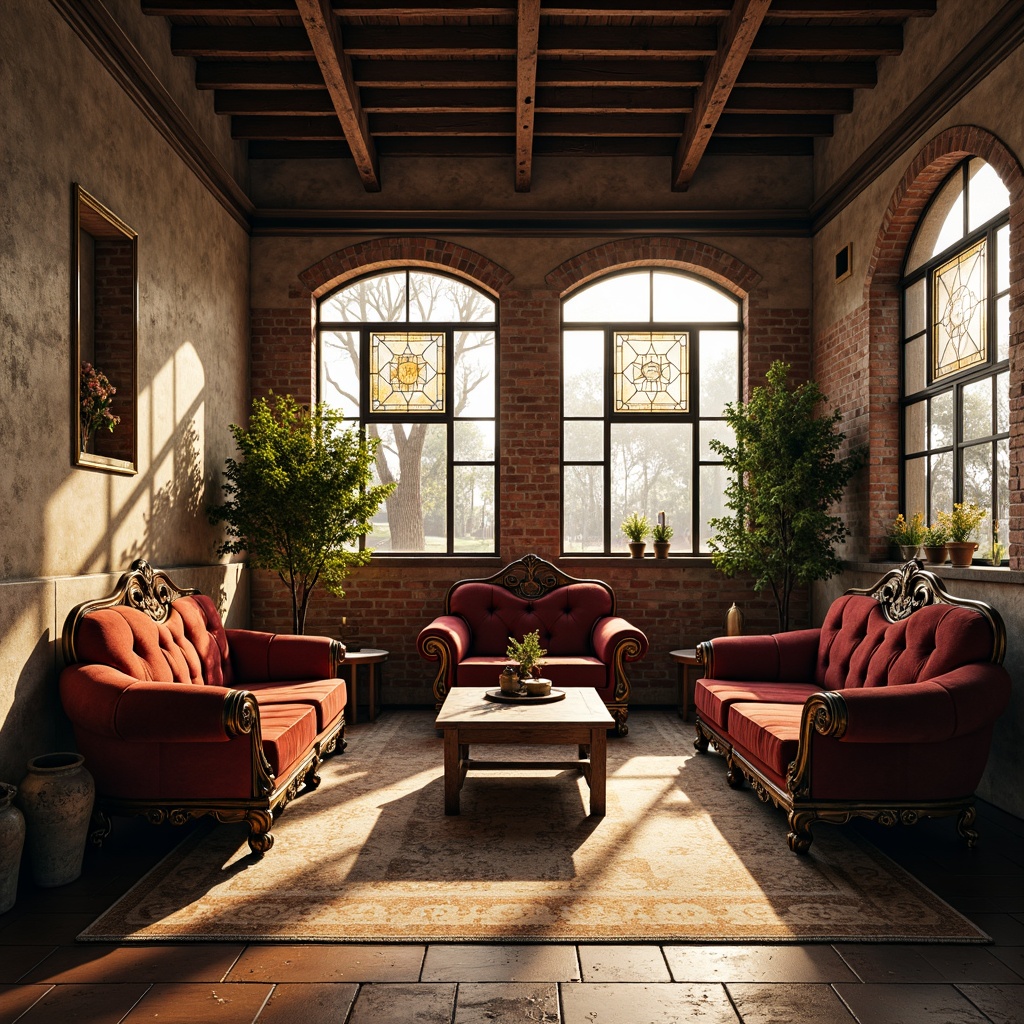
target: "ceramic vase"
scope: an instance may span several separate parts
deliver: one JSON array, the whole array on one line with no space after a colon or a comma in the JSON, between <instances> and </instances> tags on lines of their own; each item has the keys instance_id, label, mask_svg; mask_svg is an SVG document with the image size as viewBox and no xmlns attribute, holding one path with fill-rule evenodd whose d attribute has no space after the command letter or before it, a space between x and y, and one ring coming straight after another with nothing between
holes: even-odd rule
<instances>
[{"instance_id":1,"label":"ceramic vase","mask_svg":"<svg viewBox=\"0 0 1024 1024\"><path fill-rule=\"evenodd\" d=\"M26 831L23 814L13 801L18 788L8 783L0 782L0 914L10 910L16 901L20 864Z\"/></svg>"},{"instance_id":2,"label":"ceramic vase","mask_svg":"<svg viewBox=\"0 0 1024 1024\"><path fill-rule=\"evenodd\" d=\"M30 868L35 883L41 887L52 887L67 884L78 878L81 872L95 792L94 780L84 765L84 757L74 752L57 752L33 758L28 763L28 773L19 786L19 802L25 816L27 848Z\"/></svg>"},{"instance_id":3,"label":"ceramic vase","mask_svg":"<svg viewBox=\"0 0 1024 1024\"><path fill-rule=\"evenodd\" d=\"M738 636L743 634L743 614L741 610L734 602L730 607L726 616L726 636Z\"/></svg>"}]
</instances>

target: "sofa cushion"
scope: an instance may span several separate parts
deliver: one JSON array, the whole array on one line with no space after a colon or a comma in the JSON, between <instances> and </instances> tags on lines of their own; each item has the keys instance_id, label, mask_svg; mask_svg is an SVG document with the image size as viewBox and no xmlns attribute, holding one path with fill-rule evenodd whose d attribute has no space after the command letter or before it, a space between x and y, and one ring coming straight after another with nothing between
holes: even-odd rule
<instances>
[{"instance_id":1,"label":"sofa cushion","mask_svg":"<svg viewBox=\"0 0 1024 1024\"><path fill-rule=\"evenodd\" d=\"M78 627L75 642L78 661L105 664L137 679L161 682L203 683L202 661L192 645L184 641L184 632L180 617L172 611L167 624L158 624L142 611L123 606L93 610L84 616Z\"/></svg>"},{"instance_id":2,"label":"sofa cushion","mask_svg":"<svg viewBox=\"0 0 1024 1024\"><path fill-rule=\"evenodd\" d=\"M503 587L487 583L468 582L457 587L450 596L450 611L466 619L472 631L471 657L504 657L510 636L520 637L535 630L539 631L540 646L553 656L591 655L592 651L591 635L597 618L613 613L613 598L605 588L595 583L583 582L561 586L534 600L519 597Z\"/></svg>"},{"instance_id":3,"label":"sofa cushion","mask_svg":"<svg viewBox=\"0 0 1024 1024\"><path fill-rule=\"evenodd\" d=\"M309 705L316 711L316 731L321 731L335 720L343 711L346 705L347 693L346 682L342 679L328 679L323 680L265 683L248 683L244 688L253 693L262 709L269 705L286 704Z\"/></svg>"},{"instance_id":4,"label":"sofa cushion","mask_svg":"<svg viewBox=\"0 0 1024 1024\"><path fill-rule=\"evenodd\" d=\"M777 781L785 780L789 764L796 758L802 712L802 705L770 703L733 703L728 710L728 730L738 746L752 753L771 770Z\"/></svg>"},{"instance_id":5,"label":"sofa cushion","mask_svg":"<svg viewBox=\"0 0 1024 1024\"><path fill-rule=\"evenodd\" d=\"M314 707L293 703L261 705L260 717L263 747L274 776L278 778L287 773L301 756L312 748L317 734L317 716Z\"/></svg>"},{"instance_id":6,"label":"sofa cushion","mask_svg":"<svg viewBox=\"0 0 1024 1024\"><path fill-rule=\"evenodd\" d=\"M611 689L610 667L597 659L588 657L555 657L545 656L541 669L542 677L551 679L554 687L579 686L593 686L602 697ZM494 688L498 687L501 669L509 662L506 657L471 657L460 663L458 670L458 685Z\"/></svg>"},{"instance_id":7,"label":"sofa cushion","mask_svg":"<svg viewBox=\"0 0 1024 1024\"><path fill-rule=\"evenodd\" d=\"M728 710L732 704L757 701L802 705L811 694L818 692L819 688L807 683L753 682L734 682L704 679L698 679L695 688L695 703L702 720L721 729L726 729Z\"/></svg>"}]
</instances>

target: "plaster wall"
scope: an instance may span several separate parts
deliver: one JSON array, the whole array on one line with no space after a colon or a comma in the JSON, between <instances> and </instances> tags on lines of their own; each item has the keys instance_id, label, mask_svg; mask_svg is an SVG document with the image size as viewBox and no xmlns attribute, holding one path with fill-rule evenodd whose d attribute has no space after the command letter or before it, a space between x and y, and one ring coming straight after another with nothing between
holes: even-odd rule
<instances>
[{"instance_id":1,"label":"plaster wall","mask_svg":"<svg viewBox=\"0 0 1024 1024\"><path fill-rule=\"evenodd\" d=\"M0 43L0 146L4 166L0 176L0 416L4 425L0 524L0 778L20 781L26 760L65 738L56 690L60 628L72 604L106 592L133 558L144 556L186 585L204 584L238 625L248 616L240 566L219 565L215 551L219 536L206 522L204 505L219 494L221 469L233 446L227 426L244 416L248 389L248 236L186 166L51 4L5 4ZM130 476L71 466L72 382L76 375L70 341L72 182L78 182L139 233L138 472ZM116 4L119 17L142 46L160 46L135 4ZM217 145L227 158L233 145L220 124ZM167 73L190 74L183 64Z\"/></svg>"}]
</instances>

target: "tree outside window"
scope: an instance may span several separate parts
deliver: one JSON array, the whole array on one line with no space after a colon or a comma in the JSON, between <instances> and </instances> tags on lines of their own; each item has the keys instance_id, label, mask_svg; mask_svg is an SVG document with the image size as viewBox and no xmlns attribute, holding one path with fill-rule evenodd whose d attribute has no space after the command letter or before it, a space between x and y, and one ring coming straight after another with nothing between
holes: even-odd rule
<instances>
[{"instance_id":1,"label":"tree outside window","mask_svg":"<svg viewBox=\"0 0 1024 1024\"><path fill-rule=\"evenodd\" d=\"M321 399L342 411L346 421L380 439L374 471L379 482L398 484L374 523L373 545L376 553L494 553L497 549L496 377L497 313L494 299L463 281L438 273L409 268L373 275L348 284L319 300L318 329Z\"/></svg>"},{"instance_id":2,"label":"tree outside window","mask_svg":"<svg viewBox=\"0 0 1024 1024\"><path fill-rule=\"evenodd\" d=\"M731 440L724 407L740 397L741 308L738 299L692 275L660 269L642 269L607 276L571 295L562 306L562 546L564 552L626 553L626 541L618 526L633 510L652 516L663 510L673 528L672 554L708 553L709 519L724 514L725 473L719 456L710 449L711 439Z\"/></svg>"}]
</instances>

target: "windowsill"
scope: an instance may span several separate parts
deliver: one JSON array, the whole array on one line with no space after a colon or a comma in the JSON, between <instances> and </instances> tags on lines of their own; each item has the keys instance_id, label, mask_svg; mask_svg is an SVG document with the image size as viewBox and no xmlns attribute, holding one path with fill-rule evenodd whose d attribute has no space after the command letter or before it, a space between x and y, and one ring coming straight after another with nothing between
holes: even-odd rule
<instances>
[{"instance_id":1,"label":"windowsill","mask_svg":"<svg viewBox=\"0 0 1024 1024\"><path fill-rule=\"evenodd\" d=\"M978 565L961 568L948 565L932 565L926 564L922 567L942 579L951 579L968 580L993 584L1024 584L1024 571L1011 569L1006 566L988 566ZM881 575L905 563L897 561L844 562L845 571L870 572Z\"/></svg>"}]
</instances>

